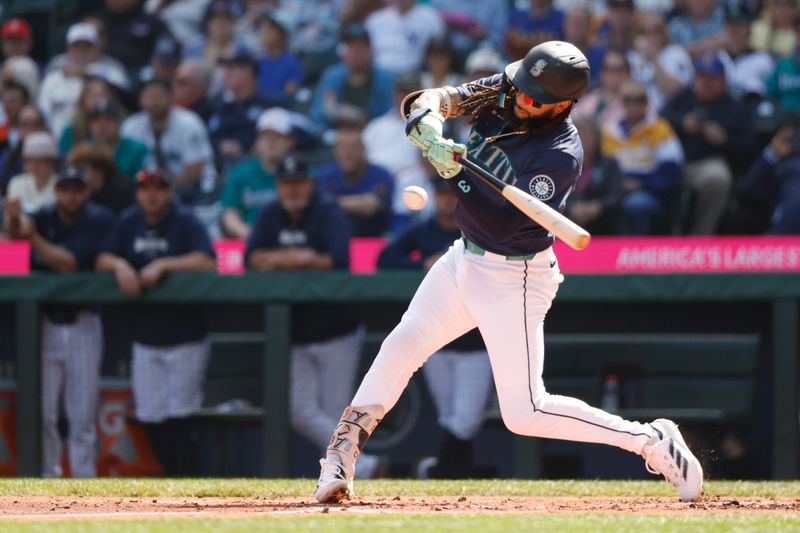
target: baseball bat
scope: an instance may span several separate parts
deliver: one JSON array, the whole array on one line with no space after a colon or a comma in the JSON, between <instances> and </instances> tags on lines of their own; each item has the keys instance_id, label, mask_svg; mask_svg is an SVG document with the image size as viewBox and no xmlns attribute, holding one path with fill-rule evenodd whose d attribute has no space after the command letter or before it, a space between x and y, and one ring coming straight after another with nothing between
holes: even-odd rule
<instances>
[{"instance_id":1,"label":"baseball bat","mask_svg":"<svg viewBox=\"0 0 800 533\"><path fill-rule=\"evenodd\" d=\"M556 210L518 188L507 184L478 165L474 162L460 154L455 154L458 162L498 192L511 203L531 219L546 229L575 250L583 250L590 244L591 236L586 230Z\"/></svg>"}]
</instances>

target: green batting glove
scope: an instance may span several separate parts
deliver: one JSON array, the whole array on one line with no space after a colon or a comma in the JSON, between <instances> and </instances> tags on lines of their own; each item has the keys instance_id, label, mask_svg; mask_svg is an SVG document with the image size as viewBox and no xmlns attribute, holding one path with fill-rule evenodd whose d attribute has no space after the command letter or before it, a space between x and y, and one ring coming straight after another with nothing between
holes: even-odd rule
<instances>
[{"instance_id":1,"label":"green batting glove","mask_svg":"<svg viewBox=\"0 0 800 533\"><path fill-rule=\"evenodd\" d=\"M439 137L433 141L427 152L427 157L442 178L449 179L460 173L462 169L462 165L456 161L456 154L465 155L467 150L465 145L456 143L452 140Z\"/></svg>"},{"instance_id":2,"label":"green batting glove","mask_svg":"<svg viewBox=\"0 0 800 533\"><path fill-rule=\"evenodd\" d=\"M427 155L427 151L436 139L442 137L444 119L441 114L428 109L419 109L412 112L408 119L406 126L406 134L413 144L422 149L424 155Z\"/></svg>"}]
</instances>

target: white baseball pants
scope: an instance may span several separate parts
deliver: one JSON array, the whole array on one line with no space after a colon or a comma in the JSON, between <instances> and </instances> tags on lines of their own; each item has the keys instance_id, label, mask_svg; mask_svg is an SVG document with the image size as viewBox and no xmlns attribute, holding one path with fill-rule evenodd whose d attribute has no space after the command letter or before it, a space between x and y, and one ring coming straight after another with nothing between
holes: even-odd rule
<instances>
[{"instance_id":1,"label":"white baseball pants","mask_svg":"<svg viewBox=\"0 0 800 533\"><path fill-rule=\"evenodd\" d=\"M95 443L96 439L96 412L103 336L100 317L94 311L83 311L78 314L75 322L68 324L56 324L44 318L42 333L42 476L47 477L58 477L62 475L61 462L63 445L57 426L60 410L60 402L63 392L63 404L69 426L68 441L68 454L72 477L94 477L96 473Z\"/></svg>"},{"instance_id":2,"label":"white baseball pants","mask_svg":"<svg viewBox=\"0 0 800 533\"><path fill-rule=\"evenodd\" d=\"M453 435L462 440L470 440L477 434L482 424L492 382L491 368L487 353L483 351L465 352L442 350L433 355L423 367L423 374L436 407L439 425Z\"/></svg>"},{"instance_id":3,"label":"white baseball pants","mask_svg":"<svg viewBox=\"0 0 800 533\"><path fill-rule=\"evenodd\" d=\"M577 399L548 394L542 380L544 354L543 323L562 278L552 249L540 252L531 260L513 261L489 252L482 256L466 250L462 241L458 240L437 262L423 280L401 321L387 338L352 401L355 406L379 404L387 411L393 407L413 374L435 351L476 326L480 329L488 350L503 421L510 430L521 435L608 444L639 454L643 448L656 434L648 425L633 422L592 407Z\"/></svg>"},{"instance_id":4,"label":"white baseball pants","mask_svg":"<svg viewBox=\"0 0 800 533\"><path fill-rule=\"evenodd\" d=\"M187 417L201 408L203 400L203 389L207 366L210 356L210 340L206 338L200 341L187 343L175 346L151 346L134 343L132 350L131 376L137 419L147 423L158 423L170 418Z\"/></svg>"}]
</instances>

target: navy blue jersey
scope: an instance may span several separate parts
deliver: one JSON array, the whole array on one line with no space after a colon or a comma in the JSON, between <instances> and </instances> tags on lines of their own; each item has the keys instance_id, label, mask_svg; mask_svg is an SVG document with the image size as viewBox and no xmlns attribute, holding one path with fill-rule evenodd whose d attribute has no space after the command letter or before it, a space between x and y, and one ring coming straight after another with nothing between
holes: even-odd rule
<instances>
[{"instance_id":1,"label":"navy blue jersey","mask_svg":"<svg viewBox=\"0 0 800 533\"><path fill-rule=\"evenodd\" d=\"M580 174L583 161L583 149L575 127L569 119L554 128L515 135L499 109L481 115L471 129L467 144L469 158L473 160L506 183L515 186L559 211L563 211L567 198L573 189ZM447 181L458 195L459 203L456 218L465 236L482 248L501 255L525 255L543 250L552 245L554 237L468 171L464 170L457 176ZM498 74L476 82L486 86L499 85L503 76ZM456 88L465 99L474 89L467 83ZM495 139L490 137L507 134Z\"/></svg>"},{"instance_id":2,"label":"navy blue jersey","mask_svg":"<svg viewBox=\"0 0 800 533\"><path fill-rule=\"evenodd\" d=\"M88 201L85 207L82 216L74 223L67 225L58 214L57 204L47 205L32 215L38 233L45 239L51 243L66 249L75 257L78 270L93 270L96 257L113 224L113 214L106 208ZM32 269L47 271L52 270L35 253L32 258Z\"/></svg>"},{"instance_id":3,"label":"navy blue jersey","mask_svg":"<svg viewBox=\"0 0 800 533\"><path fill-rule=\"evenodd\" d=\"M167 215L157 225L149 225L140 206L135 205L122 212L103 247L103 251L111 253L128 261L136 270L140 270L157 258L179 256L198 251L214 257L214 253L208 236L200 221L189 211L173 202ZM130 325L133 341L150 346L171 346L201 340L207 333L205 314L201 306L191 305L132 305L130 309Z\"/></svg>"},{"instance_id":4,"label":"navy blue jersey","mask_svg":"<svg viewBox=\"0 0 800 533\"><path fill-rule=\"evenodd\" d=\"M293 221L277 199L268 203L263 207L247 241L245 265L254 250L293 247L310 247L316 252L331 255L335 269L345 270L349 268L349 245L351 231L347 216L332 199L315 191L302 218L298 222ZM336 304L295 305L293 313L291 338L293 343L300 344L325 341L352 332L358 325L351 307Z\"/></svg>"},{"instance_id":5,"label":"navy blue jersey","mask_svg":"<svg viewBox=\"0 0 800 533\"><path fill-rule=\"evenodd\" d=\"M435 216L411 225L393 239L389 243L380 254L378 261L378 269L422 269L425 258L438 254L444 253L453 242L461 236L460 230L446 231L441 228ZM445 346L441 349L463 352L485 350L485 346L479 332L476 328ZM419 258L411 257L415 254L419 254Z\"/></svg>"}]
</instances>

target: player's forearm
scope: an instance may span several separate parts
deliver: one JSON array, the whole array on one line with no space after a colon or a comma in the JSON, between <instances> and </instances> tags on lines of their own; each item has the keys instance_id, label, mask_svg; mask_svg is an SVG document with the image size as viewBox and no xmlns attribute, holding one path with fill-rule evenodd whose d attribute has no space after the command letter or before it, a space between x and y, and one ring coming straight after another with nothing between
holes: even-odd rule
<instances>
[{"instance_id":1,"label":"player's forearm","mask_svg":"<svg viewBox=\"0 0 800 533\"><path fill-rule=\"evenodd\" d=\"M424 90L419 96L414 97L414 93L405 98L414 98L407 110L404 104L403 109L409 113L417 109L428 109L438 112L445 118L451 118L460 115L458 106L461 101L460 93L453 87L446 86L440 88Z\"/></svg>"},{"instance_id":2,"label":"player's forearm","mask_svg":"<svg viewBox=\"0 0 800 533\"><path fill-rule=\"evenodd\" d=\"M234 209L224 209L222 216L222 224L225 232L233 238L246 239L250 232L250 226L245 223L240 213Z\"/></svg>"},{"instance_id":3,"label":"player's forearm","mask_svg":"<svg viewBox=\"0 0 800 533\"><path fill-rule=\"evenodd\" d=\"M60 273L68 273L77 271L78 265L77 261L74 255L64 248L53 244L48 241L36 232L34 232L30 240L32 250L37 254L48 267Z\"/></svg>"},{"instance_id":4,"label":"player's forearm","mask_svg":"<svg viewBox=\"0 0 800 533\"><path fill-rule=\"evenodd\" d=\"M166 272L206 271L212 271L216 269L216 263L214 259L205 252L199 251L195 251L180 256L166 257L157 260L162 262L163 267Z\"/></svg>"}]
</instances>

